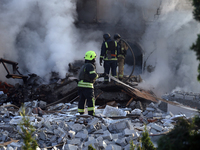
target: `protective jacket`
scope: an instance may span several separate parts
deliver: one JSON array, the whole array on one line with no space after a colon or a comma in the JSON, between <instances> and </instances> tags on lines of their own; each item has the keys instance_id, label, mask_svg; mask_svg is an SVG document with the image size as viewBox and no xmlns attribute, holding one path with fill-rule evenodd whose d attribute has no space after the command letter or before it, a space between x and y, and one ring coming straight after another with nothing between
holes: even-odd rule
<instances>
[{"instance_id":1,"label":"protective jacket","mask_svg":"<svg viewBox=\"0 0 200 150\"><path fill-rule=\"evenodd\" d=\"M78 105L78 111L80 114L84 114L85 110L86 101L87 101L88 108L87 106L88 113L90 115L95 115L95 102L94 89L93 85L95 81L98 77L98 73L97 75L96 70L94 63L93 65L92 62L93 61L85 60L85 63L80 70L79 76L78 89L79 97L80 97Z\"/></svg>"},{"instance_id":2,"label":"protective jacket","mask_svg":"<svg viewBox=\"0 0 200 150\"><path fill-rule=\"evenodd\" d=\"M127 51L128 47L126 43L124 41L120 40L118 43L119 54L118 57L120 57L125 58Z\"/></svg>"},{"instance_id":3,"label":"protective jacket","mask_svg":"<svg viewBox=\"0 0 200 150\"><path fill-rule=\"evenodd\" d=\"M108 39L102 43L101 50L100 58L102 58L105 60L103 61L110 60L117 60L118 53L118 49L117 42L109 38L110 39Z\"/></svg>"},{"instance_id":4,"label":"protective jacket","mask_svg":"<svg viewBox=\"0 0 200 150\"><path fill-rule=\"evenodd\" d=\"M85 64L84 64L80 70L79 77L78 87L89 88L94 88L93 85L95 81L98 77L98 73L97 75L95 65L91 64L93 63L88 63L90 62L86 60Z\"/></svg>"}]
</instances>

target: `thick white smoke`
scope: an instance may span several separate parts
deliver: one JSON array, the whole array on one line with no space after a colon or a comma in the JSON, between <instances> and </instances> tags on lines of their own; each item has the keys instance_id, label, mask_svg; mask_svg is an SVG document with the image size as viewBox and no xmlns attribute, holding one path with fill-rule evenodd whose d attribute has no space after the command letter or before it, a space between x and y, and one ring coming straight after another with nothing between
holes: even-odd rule
<instances>
[{"instance_id":1,"label":"thick white smoke","mask_svg":"<svg viewBox=\"0 0 200 150\"><path fill-rule=\"evenodd\" d=\"M89 50L93 50L99 53L99 43L94 40L96 39L101 39L103 34L99 31L81 31L75 27L74 23L77 17L76 8L76 1L62 0L11 0L9 1L2 1L0 4L0 44L1 46L0 57L10 60L15 61L19 63L19 69L25 76L29 73L34 73L42 77L44 77L52 71L59 72L60 77L65 77L68 70L68 64L76 60L83 60L85 52ZM2 65L1 67L1 80L6 80L5 78L6 72ZM11 80L7 81L10 82Z\"/></svg>"},{"instance_id":2,"label":"thick white smoke","mask_svg":"<svg viewBox=\"0 0 200 150\"><path fill-rule=\"evenodd\" d=\"M144 86L150 85L154 87L157 93L161 94L171 91L176 88L188 91L198 91L200 86L196 79L197 75L197 68L198 62L195 53L189 49L193 42L195 42L200 28L200 24L193 19L191 1L187 0L107 0L99 1L103 9L99 9L99 13L97 17L98 21L110 23L114 25L106 29L106 26L100 30L93 30L90 28L84 30L76 28L74 23L77 19L76 4L76 0L2 0L0 3L0 57L10 60L15 61L19 63L19 69L23 74L34 73L42 77L46 76L53 71L59 72L61 79L67 72L69 63L75 60L82 60L86 51L90 50L94 50L99 56L102 39L102 34L109 31L112 35L119 30L117 24L119 24L120 30L123 26L125 30L120 31L126 31L128 39L138 37L134 35L139 35L144 34L138 40L144 48L144 61L146 61L146 67L149 65L155 66L155 71L149 74L146 70L142 76L145 81ZM6 81L5 77L6 71L1 64L0 69L1 70L0 79ZM97 60L97 70L102 73L103 67L100 68ZM9 79L8 82L13 81ZM117 28L115 29L115 24ZM124 67L130 69L129 67Z\"/></svg>"},{"instance_id":3,"label":"thick white smoke","mask_svg":"<svg viewBox=\"0 0 200 150\"><path fill-rule=\"evenodd\" d=\"M190 50L191 45L196 41L197 35L200 30L200 23L196 22L193 18L191 3L191 1L183 0L173 0L169 1L167 0L163 0L160 7L161 11L157 19L153 20L147 27L144 35L142 41L145 51L145 59L150 55L149 59L147 60L147 64L150 65L155 66L155 71L151 73L145 73L143 77L145 78L145 83L153 86L158 94L163 94L171 91L176 88L181 89L187 91L199 92L200 85L197 80L197 67L199 62L196 60L196 56L194 52Z\"/></svg>"}]
</instances>

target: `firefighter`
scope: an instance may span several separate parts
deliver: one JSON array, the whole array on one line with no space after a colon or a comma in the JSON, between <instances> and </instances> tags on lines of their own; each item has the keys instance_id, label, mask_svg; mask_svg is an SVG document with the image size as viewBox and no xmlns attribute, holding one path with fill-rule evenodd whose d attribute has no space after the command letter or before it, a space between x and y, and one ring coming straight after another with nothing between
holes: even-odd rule
<instances>
[{"instance_id":1,"label":"firefighter","mask_svg":"<svg viewBox=\"0 0 200 150\"><path fill-rule=\"evenodd\" d=\"M126 43L125 42L121 40L121 36L117 33L114 35L114 39L118 44L119 53L118 58L118 79L121 80L123 79L124 73L124 67L125 59L128 47Z\"/></svg>"},{"instance_id":2,"label":"firefighter","mask_svg":"<svg viewBox=\"0 0 200 150\"><path fill-rule=\"evenodd\" d=\"M80 70L79 76L78 89L79 96L78 111L80 114L84 114L86 102L88 107L87 106L88 114L91 115L95 115L95 102L94 89L93 85L95 81L98 77L98 75L96 72L96 68L95 64L96 58L96 53L93 51L87 51L85 54L85 63Z\"/></svg>"},{"instance_id":3,"label":"firefighter","mask_svg":"<svg viewBox=\"0 0 200 150\"><path fill-rule=\"evenodd\" d=\"M104 62L104 72L105 74L109 74L111 69L111 75L115 77L117 77L117 63L118 49L117 42L111 39L110 35L111 34L107 33L103 35L104 40L101 47L100 62L101 67L102 65L103 60ZM104 84L107 84L109 82L109 78L110 77L106 76L104 78Z\"/></svg>"}]
</instances>

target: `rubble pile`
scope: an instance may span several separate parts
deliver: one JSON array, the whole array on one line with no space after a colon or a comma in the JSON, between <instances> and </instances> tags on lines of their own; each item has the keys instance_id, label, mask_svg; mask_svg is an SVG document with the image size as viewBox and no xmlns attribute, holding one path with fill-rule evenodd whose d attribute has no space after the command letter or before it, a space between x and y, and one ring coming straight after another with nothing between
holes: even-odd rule
<instances>
[{"instance_id":1,"label":"rubble pile","mask_svg":"<svg viewBox=\"0 0 200 150\"><path fill-rule=\"evenodd\" d=\"M44 84L44 82L40 77L35 74L29 74L29 78L26 83L27 84L20 84L18 83L13 86L14 85L8 85L8 84L4 82L2 87L1 85L1 89L4 93L7 98L3 99L0 100L0 106L1 104L9 102L15 105L19 106L23 103L25 102L37 100L46 101L47 103L51 103L56 101L62 98L67 97L63 100L68 100L72 99L77 96L77 80L76 78L71 76L67 76L66 78L62 79L58 78L55 73L50 80L50 83L46 84ZM71 94L71 97L68 96Z\"/></svg>"},{"instance_id":2,"label":"rubble pile","mask_svg":"<svg viewBox=\"0 0 200 150\"><path fill-rule=\"evenodd\" d=\"M50 81L46 84L40 77L35 74L29 74L30 77L27 79L26 84L19 84L11 85L7 86L8 84L4 82L3 88L1 89L4 93L4 99L0 99L0 105L10 102L10 103L15 105L19 107L25 102L34 101L44 101L48 104L54 104L60 102L65 102L63 103L75 101L78 99L78 95L77 78L70 74L66 75L66 78L62 79L59 78L58 74L52 73ZM157 102L156 98L151 96L154 94L148 92L141 89L129 89L133 86L132 84L138 83L138 82L133 75L128 83L132 85L124 84L126 86L110 83L112 84L105 85L99 80L95 83L94 87L94 91L96 99L96 104L101 105L105 104L108 102L113 101L120 102L121 105L128 106L133 100L137 99L137 101L141 101L144 108L147 102L148 105L151 101Z\"/></svg>"},{"instance_id":3,"label":"rubble pile","mask_svg":"<svg viewBox=\"0 0 200 150\"><path fill-rule=\"evenodd\" d=\"M72 73L66 74L66 78L60 79L58 73L52 72L50 80L47 84L38 76L35 74L29 74L29 79L27 75L27 79L22 86L21 84L10 85L1 81L0 90L0 150L8 150L21 149L24 143L20 133L22 133L20 126L22 119L20 115L22 108L21 104L24 104L26 116L28 116L31 124L35 127L34 137L37 141L38 145L38 150L45 150L49 149L56 150L87 150L89 145L91 145L97 150L103 149L108 150L112 149L117 150L129 150L131 141L136 145L140 145L139 140L146 127L155 146L158 138L162 135L167 133L174 128L177 118L186 118L185 114L177 114L175 115L168 111L167 105L169 100L186 100L198 102L200 98L199 94L184 93L176 92L163 96L164 101L158 98L153 92L136 87L142 80L140 76L131 76L128 81L122 82L111 76L109 77L116 82L105 85L100 81L95 82L94 86L95 100L96 101L95 116L87 115L87 110L83 115L77 114L78 106L78 101L77 79L76 77L79 67L69 63L69 69ZM76 62L79 64L82 62Z\"/></svg>"},{"instance_id":4,"label":"rubble pile","mask_svg":"<svg viewBox=\"0 0 200 150\"><path fill-rule=\"evenodd\" d=\"M175 101L184 105L194 108L200 109L200 93L187 92L181 91L174 91L170 93L168 93L162 96L162 98L170 101Z\"/></svg>"},{"instance_id":5,"label":"rubble pile","mask_svg":"<svg viewBox=\"0 0 200 150\"><path fill-rule=\"evenodd\" d=\"M108 150L112 149L119 150L130 150L130 141L137 145L139 144L138 139L142 134L146 124L146 126L151 138L165 134L174 128L174 124L176 123L176 118L185 117L184 115L173 115L172 113L163 111L158 108L158 104L153 102L148 105L144 111L138 108L130 109L132 108L120 108L106 105L104 109L99 109L96 105L96 116L88 116L86 111L84 115L79 115L77 112L78 102L68 103L59 103L48 107L46 102L42 101L33 101L31 102L25 102L26 114L29 116L31 124L36 128L34 135L39 145L38 150L46 150L48 149L57 150L61 149L66 150L87 150L90 143L95 148ZM10 149L8 150L19 149L24 144L19 134L21 131L19 124L23 118L19 114L22 107L18 108L9 103L4 103L0 108L0 140L1 150ZM156 147L156 141L153 141L155 145Z\"/></svg>"}]
</instances>

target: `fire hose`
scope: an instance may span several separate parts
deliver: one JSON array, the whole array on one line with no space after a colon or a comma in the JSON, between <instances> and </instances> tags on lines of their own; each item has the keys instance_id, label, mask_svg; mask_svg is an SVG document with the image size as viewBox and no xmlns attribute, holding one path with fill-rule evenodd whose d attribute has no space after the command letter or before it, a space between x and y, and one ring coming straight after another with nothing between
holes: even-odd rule
<instances>
[{"instance_id":1,"label":"fire hose","mask_svg":"<svg viewBox=\"0 0 200 150\"><path fill-rule=\"evenodd\" d=\"M121 39L129 48L131 52L133 59L132 58L133 63L133 67L131 72L129 76L127 76L129 77L124 80L125 83L128 79L129 80L133 73L135 68L135 56L132 49L128 43L123 39Z\"/></svg>"}]
</instances>

